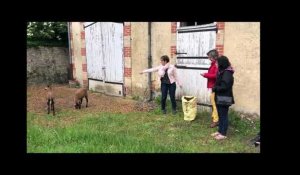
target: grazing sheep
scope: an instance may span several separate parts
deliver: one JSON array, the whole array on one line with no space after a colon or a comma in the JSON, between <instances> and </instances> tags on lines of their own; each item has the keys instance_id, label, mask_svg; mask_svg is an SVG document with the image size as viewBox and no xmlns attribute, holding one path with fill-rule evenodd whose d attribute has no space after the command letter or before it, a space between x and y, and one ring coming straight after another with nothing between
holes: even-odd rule
<instances>
[{"instance_id":1,"label":"grazing sheep","mask_svg":"<svg viewBox=\"0 0 300 175\"><path fill-rule=\"evenodd\" d=\"M78 89L75 93L74 101L74 105L75 109L81 109L82 100L85 96L86 102L86 107L88 107L88 97L87 88L82 88Z\"/></svg>"},{"instance_id":2,"label":"grazing sheep","mask_svg":"<svg viewBox=\"0 0 300 175\"><path fill-rule=\"evenodd\" d=\"M51 110L53 111L53 115L55 115L54 100L54 95L52 89L52 88L49 84L45 89L47 92L47 98L48 114L49 114Z\"/></svg>"}]
</instances>

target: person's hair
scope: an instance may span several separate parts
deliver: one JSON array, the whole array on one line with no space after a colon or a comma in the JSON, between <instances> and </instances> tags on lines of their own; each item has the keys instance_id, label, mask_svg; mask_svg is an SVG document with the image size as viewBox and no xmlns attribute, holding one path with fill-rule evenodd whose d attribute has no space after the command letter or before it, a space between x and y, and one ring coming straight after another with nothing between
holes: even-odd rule
<instances>
[{"instance_id":1,"label":"person's hair","mask_svg":"<svg viewBox=\"0 0 300 175\"><path fill-rule=\"evenodd\" d=\"M168 64L169 60L169 57L167 55L163 55L163 57L162 55L160 59L167 62Z\"/></svg>"},{"instance_id":2,"label":"person's hair","mask_svg":"<svg viewBox=\"0 0 300 175\"><path fill-rule=\"evenodd\" d=\"M231 66L231 65L228 58L225 56L221 56L219 57L218 57L217 61L218 65L218 69L222 71L223 70L224 70L230 66Z\"/></svg>"},{"instance_id":3,"label":"person's hair","mask_svg":"<svg viewBox=\"0 0 300 175\"><path fill-rule=\"evenodd\" d=\"M212 49L214 50L209 50L211 51L207 52L207 56L209 56L213 58L213 59L217 59L219 56L219 54L217 50L216 49Z\"/></svg>"}]
</instances>

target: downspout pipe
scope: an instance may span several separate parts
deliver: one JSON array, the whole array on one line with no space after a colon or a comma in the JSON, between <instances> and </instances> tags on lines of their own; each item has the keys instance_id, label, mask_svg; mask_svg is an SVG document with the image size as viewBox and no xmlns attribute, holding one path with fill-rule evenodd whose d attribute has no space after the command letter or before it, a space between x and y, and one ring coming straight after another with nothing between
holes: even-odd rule
<instances>
[{"instance_id":1,"label":"downspout pipe","mask_svg":"<svg viewBox=\"0 0 300 175\"><path fill-rule=\"evenodd\" d=\"M71 32L70 27L70 22L67 22L67 27L68 25L67 29L68 27L68 40L69 54L69 64L72 65L72 60L71 45L71 41L70 37L71 35L70 30ZM73 69L74 68L70 67L70 72L69 70L70 76L69 78L72 80L73 80Z\"/></svg>"},{"instance_id":2,"label":"downspout pipe","mask_svg":"<svg viewBox=\"0 0 300 175\"><path fill-rule=\"evenodd\" d=\"M148 22L148 68L149 70L152 66L152 62L151 47L151 22ZM152 101L152 90L151 85L152 73L149 73L148 75L148 79L149 95L149 101Z\"/></svg>"}]
</instances>

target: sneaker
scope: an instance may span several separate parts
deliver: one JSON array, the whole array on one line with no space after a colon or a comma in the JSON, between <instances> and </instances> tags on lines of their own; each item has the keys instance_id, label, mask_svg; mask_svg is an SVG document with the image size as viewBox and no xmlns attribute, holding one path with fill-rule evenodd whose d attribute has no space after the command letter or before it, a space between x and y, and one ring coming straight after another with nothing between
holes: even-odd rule
<instances>
[{"instance_id":1,"label":"sneaker","mask_svg":"<svg viewBox=\"0 0 300 175\"><path fill-rule=\"evenodd\" d=\"M260 142L260 135L257 135L256 137L250 140L251 145L252 144L255 144L256 142Z\"/></svg>"},{"instance_id":2,"label":"sneaker","mask_svg":"<svg viewBox=\"0 0 300 175\"><path fill-rule=\"evenodd\" d=\"M254 143L255 147L259 146L260 144L260 136L257 136L257 138L255 138L255 142Z\"/></svg>"},{"instance_id":3,"label":"sneaker","mask_svg":"<svg viewBox=\"0 0 300 175\"><path fill-rule=\"evenodd\" d=\"M162 113L165 114L166 114L166 110L162 110Z\"/></svg>"},{"instance_id":4,"label":"sneaker","mask_svg":"<svg viewBox=\"0 0 300 175\"><path fill-rule=\"evenodd\" d=\"M210 126L211 128L215 128L214 127L218 126L219 123L217 122L212 122Z\"/></svg>"},{"instance_id":5,"label":"sneaker","mask_svg":"<svg viewBox=\"0 0 300 175\"><path fill-rule=\"evenodd\" d=\"M212 133L211 136L214 137L220 134L219 132L214 132L216 133Z\"/></svg>"},{"instance_id":6,"label":"sneaker","mask_svg":"<svg viewBox=\"0 0 300 175\"><path fill-rule=\"evenodd\" d=\"M214 139L218 140L222 140L227 138L227 137L221 134L218 135L214 137L216 138Z\"/></svg>"}]
</instances>

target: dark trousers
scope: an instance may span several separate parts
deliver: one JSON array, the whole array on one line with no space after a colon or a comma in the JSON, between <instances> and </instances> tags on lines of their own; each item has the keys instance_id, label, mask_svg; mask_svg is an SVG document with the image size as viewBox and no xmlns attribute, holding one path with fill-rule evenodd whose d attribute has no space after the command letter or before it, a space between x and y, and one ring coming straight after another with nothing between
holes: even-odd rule
<instances>
[{"instance_id":1,"label":"dark trousers","mask_svg":"<svg viewBox=\"0 0 300 175\"><path fill-rule=\"evenodd\" d=\"M225 106L217 105L217 107L219 118L219 128L218 132L225 136L226 136L228 127L228 114L229 106Z\"/></svg>"},{"instance_id":2,"label":"dark trousers","mask_svg":"<svg viewBox=\"0 0 300 175\"><path fill-rule=\"evenodd\" d=\"M165 110L166 105L166 101L168 92L169 90L169 93L172 105L172 109L175 110L176 110L175 92L176 90L176 83L174 82L173 84L169 84L161 83L161 91L162 95L161 102L161 109L164 110Z\"/></svg>"}]
</instances>

